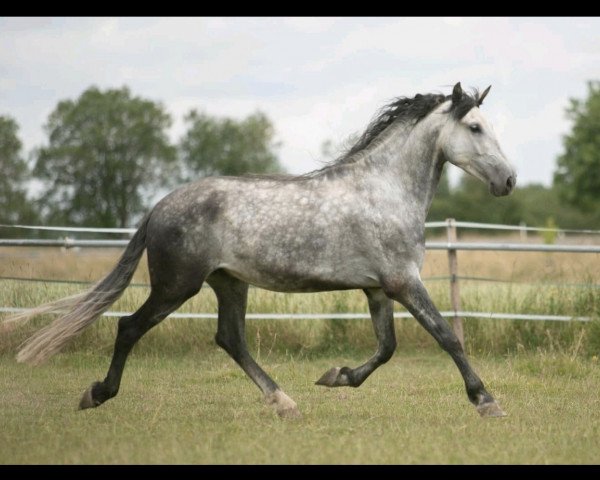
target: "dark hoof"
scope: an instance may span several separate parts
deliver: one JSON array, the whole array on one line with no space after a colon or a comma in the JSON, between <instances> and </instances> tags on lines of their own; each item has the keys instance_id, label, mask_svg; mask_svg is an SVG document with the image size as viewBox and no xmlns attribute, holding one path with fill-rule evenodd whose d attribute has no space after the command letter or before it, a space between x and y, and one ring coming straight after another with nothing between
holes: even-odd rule
<instances>
[{"instance_id":1,"label":"dark hoof","mask_svg":"<svg viewBox=\"0 0 600 480\"><path fill-rule=\"evenodd\" d=\"M79 410L82 410L90 408L94 408L100 405L102 403L99 401L94 399L92 394L92 390L95 386L100 384L100 382L94 382L84 393L80 401L79 406Z\"/></svg>"},{"instance_id":2,"label":"dark hoof","mask_svg":"<svg viewBox=\"0 0 600 480\"><path fill-rule=\"evenodd\" d=\"M478 413L483 417L503 417L508 416L499 406L495 400L491 402L487 402L476 406Z\"/></svg>"},{"instance_id":3,"label":"dark hoof","mask_svg":"<svg viewBox=\"0 0 600 480\"><path fill-rule=\"evenodd\" d=\"M315 382L316 385L320 385L330 387L347 386L351 385L348 376L345 371L350 370L346 367L341 368L339 367L334 367L326 372L320 379Z\"/></svg>"}]
</instances>

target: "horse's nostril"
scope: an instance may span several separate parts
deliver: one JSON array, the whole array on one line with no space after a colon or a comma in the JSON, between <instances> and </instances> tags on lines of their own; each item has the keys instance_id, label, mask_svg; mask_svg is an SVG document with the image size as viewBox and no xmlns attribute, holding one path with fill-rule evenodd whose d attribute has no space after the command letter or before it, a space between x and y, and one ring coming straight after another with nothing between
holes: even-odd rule
<instances>
[{"instance_id":1,"label":"horse's nostril","mask_svg":"<svg viewBox=\"0 0 600 480\"><path fill-rule=\"evenodd\" d=\"M508 178L506 182L506 185L509 190L514 186L514 181L512 176L508 177Z\"/></svg>"}]
</instances>

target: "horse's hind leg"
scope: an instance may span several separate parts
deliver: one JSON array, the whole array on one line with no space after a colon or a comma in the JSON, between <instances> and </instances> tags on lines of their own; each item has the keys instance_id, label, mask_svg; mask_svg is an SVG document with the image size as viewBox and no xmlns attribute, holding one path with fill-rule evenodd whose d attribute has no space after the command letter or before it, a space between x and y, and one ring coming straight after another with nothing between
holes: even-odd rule
<instances>
[{"instance_id":1,"label":"horse's hind leg","mask_svg":"<svg viewBox=\"0 0 600 480\"><path fill-rule=\"evenodd\" d=\"M84 392L78 408L83 409L96 407L115 396L118 392L127 357L136 342L148 331L159 323L188 299L199 291L203 278L196 278L196 287L187 289L178 294L168 293L160 286L153 287L151 294L142 307L130 316L122 317L119 321L113 356L106 378L101 382L95 382Z\"/></svg>"},{"instance_id":2,"label":"horse's hind leg","mask_svg":"<svg viewBox=\"0 0 600 480\"><path fill-rule=\"evenodd\" d=\"M300 413L295 402L283 392L255 361L248 352L245 335L245 319L247 300L248 284L237 279L222 271L217 271L210 275L207 280L214 290L218 300L218 329L215 339L217 344L227 352L264 393L266 402L274 407L278 414L282 417L292 418L299 417Z\"/></svg>"},{"instance_id":3,"label":"horse's hind leg","mask_svg":"<svg viewBox=\"0 0 600 480\"><path fill-rule=\"evenodd\" d=\"M396 343L393 314L393 301L386 296L381 289L365 289L365 293L368 299L369 307L375 333L378 340L378 349L374 356L369 359L366 363L354 369L347 367L335 367L325 373L315 384L331 387L344 386L359 387L372 372L391 358L396 348Z\"/></svg>"}]
</instances>

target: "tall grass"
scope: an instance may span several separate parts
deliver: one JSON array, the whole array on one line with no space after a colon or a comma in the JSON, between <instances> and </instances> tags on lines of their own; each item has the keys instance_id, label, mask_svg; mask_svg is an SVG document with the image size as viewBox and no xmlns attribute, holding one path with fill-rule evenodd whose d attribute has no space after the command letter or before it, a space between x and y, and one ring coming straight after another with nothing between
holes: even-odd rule
<instances>
[{"instance_id":1,"label":"tall grass","mask_svg":"<svg viewBox=\"0 0 600 480\"><path fill-rule=\"evenodd\" d=\"M596 319L590 323L475 319L464 319L467 351L481 355L496 355L528 350L594 356L600 353L600 291L599 285L600 256L595 254L564 254L493 252L459 252L459 274L464 277L481 277L502 279L513 283L498 283L470 280L460 280L462 310L470 311L588 316ZM326 320L247 320L247 337L251 348L259 356L281 353L311 357L349 352L365 354L377 348L370 320ZM11 276L95 281L112 268L120 252L109 250L61 251L57 249L7 249L1 249L0 276ZM368 313L367 303L363 292L356 291L303 294L286 294L250 289L248 311L256 313ZM142 354L201 352L214 348L215 320L169 319L151 331L135 348ZM77 285L0 280L0 306L29 307L81 291L87 286ZM116 318L104 318L69 346L67 350L111 352L116 330ZM425 348L437 348L434 340L412 319L397 319L395 326L400 349L407 351ZM19 343L50 318L41 318L27 326L0 336L0 352L14 351ZM136 311L148 295L148 287L132 285L111 309L117 311ZM178 311L216 313L216 301L211 289L205 288ZM423 279L448 275L446 252L428 252L422 275ZM447 280L426 280L426 285L439 310L451 310ZM133 281L145 283L149 280L144 258ZM396 311L404 310L397 304Z\"/></svg>"}]
</instances>

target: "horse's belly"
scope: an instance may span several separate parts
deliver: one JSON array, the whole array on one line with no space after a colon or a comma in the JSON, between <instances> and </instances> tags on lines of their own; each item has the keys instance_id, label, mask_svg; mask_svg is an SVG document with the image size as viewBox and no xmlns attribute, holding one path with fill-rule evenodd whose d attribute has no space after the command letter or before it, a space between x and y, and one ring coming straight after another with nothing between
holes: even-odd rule
<instances>
[{"instance_id":1,"label":"horse's belly","mask_svg":"<svg viewBox=\"0 0 600 480\"><path fill-rule=\"evenodd\" d=\"M379 283L373 273L365 271L357 271L351 272L344 269L332 271L328 269L315 269L311 271L303 271L293 268L283 271L263 266L255 265L225 264L220 267L233 276L247 283L269 290L281 292L311 292L356 289L379 287Z\"/></svg>"}]
</instances>

